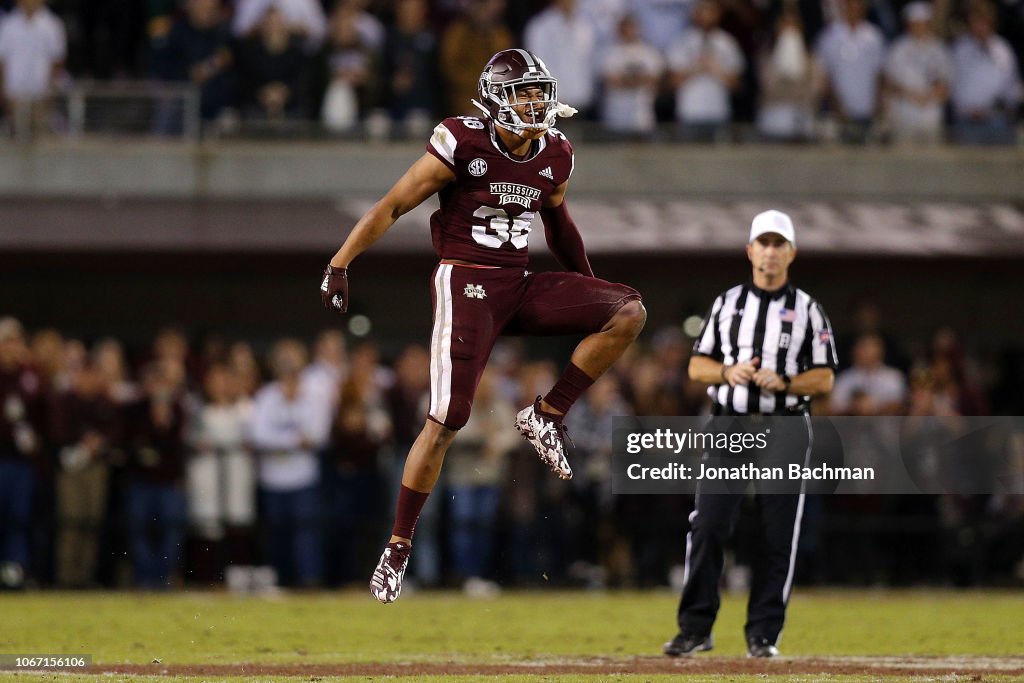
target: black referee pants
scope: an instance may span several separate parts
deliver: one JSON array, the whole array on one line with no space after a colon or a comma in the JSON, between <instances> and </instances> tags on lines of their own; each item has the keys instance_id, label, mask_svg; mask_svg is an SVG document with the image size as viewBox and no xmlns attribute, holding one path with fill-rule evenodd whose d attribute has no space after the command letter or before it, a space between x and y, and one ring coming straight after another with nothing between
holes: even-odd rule
<instances>
[{"instance_id":1,"label":"black referee pants","mask_svg":"<svg viewBox=\"0 0 1024 683\"><path fill-rule=\"evenodd\" d=\"M786 607L791 589L805 495L802 486L798 486L799 493L759 493L756 497L760 514L757 546L752 554L751 582L745 631L747 639L764 638L775 644L784 625ZM684 585L677 616L680 633L702 636L710 633L720 606L720 584L726 544L732 534L743 493L702 493L704 486L698 485L695 507L689 518L691 527L687 537ZM811 433L809 418L790 417L772 421L775 430L783 426L794 438L787 440L787 449L798 443L804 444L804 454L789 452L789 461L806 462L809 457ZM710 489L720 491L720 486Z\"/></svg>"}]
</instances>

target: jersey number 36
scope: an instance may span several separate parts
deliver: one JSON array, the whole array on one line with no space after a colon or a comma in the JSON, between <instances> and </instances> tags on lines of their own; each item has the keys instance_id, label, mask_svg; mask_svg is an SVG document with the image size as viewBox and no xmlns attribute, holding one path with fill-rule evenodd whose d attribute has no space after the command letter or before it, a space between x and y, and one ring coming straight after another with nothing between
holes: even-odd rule
<instances>
[{"instance_id":1,"label":"jersey number 36","mask_svg":"<svg viewBox=\"0 0 1024 683\"><path fill-rule=\"evenodd\" d=\"M482 206L474 212L473 216L486 222L482 225L474 224L472 230L472 234L474 241L482 246L490 248L501 248L507 243L511 243L512 247L517 250L527 247L534 212L526 212L511 218L504 209Z\"/></svg>"}]
</instances>

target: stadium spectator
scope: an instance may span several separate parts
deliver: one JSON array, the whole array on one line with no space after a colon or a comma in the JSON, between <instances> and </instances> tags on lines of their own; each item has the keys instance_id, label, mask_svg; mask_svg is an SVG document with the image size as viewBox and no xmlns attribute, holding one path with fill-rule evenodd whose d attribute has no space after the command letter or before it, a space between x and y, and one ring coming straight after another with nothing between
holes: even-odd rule
<instances>
[{"instance_id":1,"label":"stadium spectator","mask_svg":"<svg viewBox=\"0 0 1024 683\"><path fill-rule=\"evenodd\" d=\"M262 385L262 372L251 345L244 341L238 341L229 347L227 363L239 385L239 390L242 396L253 397Z\"/></svg>"},{"instance_id":2,"label":"stadium spectator","mask_svg":"<svg viewBox=\"0 0 1024 683\"><path fill-rule=\"evenodd\" d=\"M808 50L804 40L800 15L793 9L785 9L776 22L774 39L768 44L760 56L759 62L761 97L756 124L759 135L765 140L779 142L795 142L811 140L814 134L814 108L822 88L822 77L820 66Z\"/></svg>"},{"instance_id":3,"label":"stadium spectator","mask_svg":"<svg viewBox=\"0 0 1024 683\"><path fill-rule=\"evenodd\" d=\"M336 0L333 7L333 12L341 11L353 15L355 24L361 43L374 53L378 52L383 46L386 35L386 27L376 16L367 9L371 0Z\"/></svg>"},{"instance_id":4,"label":"stadium spectator","mask_svg":"<svg viewBox=\"0 0 1024 683\"><path fill-rule=\"evenodd\" d=\"M611 438L614 417L632 415L632 408L621 395L618 382L614 377L606 375L595 383L567 419L567 426L573 435L576 459L580 464L580 474L574 479L573 496L579 511L569 535L573 545L569 554L579 565L570 571L586 581L589 587L601 587L607 583L623 585L633 573L633 562L623 560L629 557L629 540L619 535L615 518L615 499L611 492L612 454Z\"/></svg>"},{"instance_id":5,"label":"stadium spectator","mask_svg":"<svg viewBox=\"0 0 1024 683\"><path fill-rule=\"evenodd\" d=\"M430 358L426 348L412 344L401 351L394 363L395 378L393 384L386 390L385 399L393 427L393 457L389 465L389 490L395 493L399 490L407 455L413 444L426 417L429 404L430 370ZM421 586L433 586L439 584L441 572L441 558L440 517L443 498L436 496L428 499L422 511L417 527L417 553L410 558L410 570L415 583ZM397 495L393 495L391 507L397 505Z\"/></svg>"},{"instance_id":6,"label":"stadium spectator","mask_svg":"<svg viewBox=\"0 0 1024 683\"><path fill-rule=\"evenodd\" d=\"M281 123L283 120L297 118L301 113L301 86L304 80L306 65L306 57L301 45L301 39L292 33L281 12L274 7L270 7L260 21L257 32L241 42L237 48L236 64L239 102L242 116L247 119Z\"/></svg>"},{"instance_id":7,"label":"stadium spectator","mask_svg":"<svg viewBox=\"0 0 1024 683\"><path fill-rule=\"evenodd\" d=\"M462 589L471 596L484 596L496 593L499 587L491 579L493 572L491 565L497 528L498 507L501 499L501 485L507 456L520 445L517 435L506 427L515 420L516 406L500 395L495 370L485 369L475 395L475 410L446 455L447 494L449 514L449 545L451 549L453 574L464 580Z\"/></svg>"},{"instance_id":8,"label":"stadium spectator","mask_svg":"<svg viewBox=\"0 0 1024 683\"><path fill-rule=\"evenodd\" d=\"M181 362L167 358L150 362L143 374L144 397L128 407L125 414L125 442L128 452L127 512L129 521L135 584L147 589L167 589L173 576L179 568L186 521L186 502L183 488L185 469L185 410L183 404L185 369Z\"/></svg>"},{"instance_id":9,"label":"stadium spectator","mask_svg":"<svg viewBox=\"0 0 1024 683\"><path fill-rule=\"evenodd\" d=\"M955 330L949 327L943 327L936 331L932 339L930 373L934 381L936 390L953 408L956 414L967 416L982 416L990 414L988 402L977 380L978 372L969 358Z\"/></svg>"},{"instance_id":10,"label":"stadium spectator","mask_svg":"<svg viewBox=\"0 0 1024 683\"><path fill-rule=\"evenodd\" d=\"M28 357L23 328L18 320L4 316L0 321L0 411L0 587L20 588L30 571L30 540L32 504L38 469L43 455L45 424L45 406L48 391L43 378L28 365Z\"/></svg>"},{"instance_id":11,"label":"stadium spectator","mask_svg":"<svg viewBox=\"0 0 1024 683\"><path fill-rule=\"evenodd\" d=\"M342 383L347 378L349 367L346 339L342 331L335 329L326 329L319 333L314 341L312 361L303 369L301 380L304 384L309 385L311 389L327 396L332 409L336 406Z\"/></svg>"},{"instance_id":12,"label":"stadium spectator","mask_svg":"<svg viewBox=\"0 0 1024 683\"><path fill-rule=\"evenodd\" d=\"M359 122L367 101L366 90L373 85L373 51L360 34L357 23L358 15L348 6L340 5L331 13L328 38L315 61L314 91L320 95L315 103L315 118L319 119L329 131L341 133L352 131Z\"/></svg>"},{"instance_id":13,"label":"stadium spectator","mask_svg":"<svg viewBox=\"0 0 1024 683\"><path fill-rule=\"evenodd\" d=\"M1019 66L1013 51L1007 41L995 33L996 14L993 5L986 0L971 0L967 7L968 30L956 40L953 49L953 68L951 95L954 124L952 134L953 140L960 144L1012 144L1015 139L1016 111L1021 99L1021 88Z\"/></svg>"},{"instance_id":14,"label":"stadium spectator","mask_svg":"<svg viewBox=\"0 0 1024 683\"><path fill-rule=\"evenodd\" d=\"M690 0L628 0L628 10L637 20L643 40L663 53L668 53L673 44L685 31L690 25L690 17L694 2Z\"/></svg>"},{"instance_id":15,"label":"stadium spectator","mask_svg":"<svg viewBox=\"0 0 1024 683\"><path fill-rule=\"evenodd\" d=\"M560 545L567 537L559 501L553 504L562 491L552 492L550 481L525 454L532 452L522 447L509 460L501 496L507 512L508 540L506 547L512 549L511 556L506 558L508 574L513 581L522 585L538 585L546 578L558 577L566 565L558 559L567 548ZM514 399L516 405L532 396L537 396L557 380L557 366L548 360L526 362L518 368L517 385L520 392ZM542 510L554 512L542 520ZM530 549L530 552L519 552L518 549Z\"/></svg>"},{"instance_id":16,"label":"stadium spectator","mask_svg":"<svg viewBox=\"0 0 1024 683\"><path fill-rule=\"evenodd\" d=\"M321 397L302 385L300 378L307 361L306 347L296 339L282 339L275 343L270 354L270 365L275 379L257 392L248 432L251 444L259 456L258 475L261 517L266 553L282 584L310 587L320 583L323 575L320 520L321 514L319 490L321 475L317 452L327 441L331 417Z\"/></svg>"},{"instance_id":17,"label":"stadium spectator","mask_svg":"<svg viewBox=\"0 0 1024 683\"><path fill-rule=\"evenodd\" d=\"M182 328L174 325L168 325L159 329L154 336L151 349L153 361L167 361L181 366L185 373L185 390L192 389L199 375L196 359L192 356L188 337Z\"/></svg>"},{"instance_id":18,"label":"stadium spectator","mask_svg":"<svg viewBox=\"0 0 1024 683\"><path fill-rule=\"evenodd\" d=\"M656 123L655 102L665 63L657 49L642 40L636 20L631 16L625 16L620 20L618 28L618 41L609 49L599 69L603 80L603 96L601 108L601 119L604 126L610 132L626 137L645 138L654 132Z\"/></svg>"},{"instance_id":19,"label":"stadium spectator","mask_svg":"<svg viewBox=\"0 0 1024 683\"><path fill-rule=\"evenodd\" d=\"M865 19L866 11L865 0L842 0L842 17L829 25L818 38L815 53L827 76L828 107L837 119L840 139L845 143L862 144L867 141L879 107L878 85L885 54L884 39L880 30Z\"/></svg>"},{"instance_id":20,"label":"stadium spectator","mask_svg":"<svg viewBox=\"0 0 1024 683\"><path fill-rule=\"evenodd\" d=\"M69 388L68 377L65 371L65 359L64 339L60 332L53 328L45 328L36 331L32 336L29 346L29 360L32 367L43 376L46 383L55 391L62 391Z\"/></svg>"},{"instance_id":21,"label":"stadium spectator","mask_svg":"<svg viewBox=\"0 0 1024 683\"><path fill-rule=\"evenodd\" d=\"M732 116L729 94L738 88L745 61L734 38L719 28L721 10L717 0L699 0L692 11L693 27L686 30L670 49L668 55L671 82L676 91L676 119L680 125L680 134L685 141L710 142L717 140L725 133Z\"/></svg>"},{"instance_id":22,"label":"stadium spectator","mask_svg":"<svg viewBox=\"0 0 1024 683\"><path fill-rule=\"evenodd\" d=\"M154 71L159 78L169 82L192 83L200 89L200 115L204 121L213 121L232 104L234 95L230 30L223 18L223 11L220 0L186 0L185 16L175 21L165 39L158 39L152 42ZM157 131L163 133L176 132L181 129L180 113L168 110L158 113Z\"/></svg>"},{"instance_id":23,"label":"stadium spectator","mask_svg":"<svg viewBox=\"0 0 1024 683\"><path fill-rule=\"evenodd\" d=\"M917 1L908 4L903 11L907 32L893 44L886 57L885 78L888 101L887 111L889 132L895 142L935 143L941 141L944 108L948 95L952 66L949 50L932 32L933 10L929 3Z\"/></svg>"},{"instance_id":24,"label":"stadium spectator","mask_svg":"<svg viewBox=\"0 0 1024 683\"><path fill-rule=\"evenodd\" d=\"M884 345L882 339L876 335L866 335L859 338L853 348L853 366L839 373L835 381L831 397L831 410L837 414L846 414L854 411L859 415L896 415L904 413L907 394L906 380L902 372L895 368L884 365Z\"/></svg>"},{"instance_id":25,"label":"stadium spectator","mask_svg":"<svg viewBox=\"0 0 1024 683\"><path fill-rule=\"evenodd\" d=\"M844 370L852 361L852 347L861 336L876 335L882 340L884 347L884 365L895 367L906 374L910 368L911 362L903 346L902 340L892 333L883 322L882 311L878 303L871 298L863 298L856 301L848 316L852 321L851 327L839 336L838 348L841 359L849 359L839 367Z\"/></svg>"},{"instance_id":26,"label":"stadium spectator","mask_svg":"<svg viewBox=\"0 0 1024 683\"><path fill-rule=\"evenodd\" d=\"M114 338L108 337L96 342L91 351L91 362L103 377L109 398L116 404L120 406L133 402L139 398L139 387L131 378L121 343Z\"/></svg>"},{"instance_id":27,"label":"stadium spectator","mask_svg":"<svg viewBox=\"0 0 1024 683\"><path fill-rule=\"evenodd\" d=\"M595 86L595 61L597 57L594 27L579 8L579 0L553 0L549 7L536 15L526 24L523 35L525 48L539 57L559 81L558 101L564 102L579 110L581 116L586 117L594 104Z\"/></svg>"},{"instance_id":28,"label":"stadium spectator","mask_svg":"<svg viewBox=\"0 0 1024 683\"><path fill-rule=\"evenodd\" d=\"M436 95L438 88L437 58L438 42L436 35L427 22L427 0L398 0L395 7L395 24L388 29L381 55L381 87L383 91L383 105L387 110L392 124L402 126L402 133L407 137L416 139L426 136L432 122L432 116L437 107Z\"/></svg>"},{"instance_id":29,"label":"stadium spectator","mask_svg":"<svg viewBox=\"0 0 1024 683\"><path fill-rule=\"evenodd\" d=\"M45 6L45 0L18 0L16 9L0 23L0 72L6 112L15 133L20 136L33 134L45 130L51 97L63 70L67 44L64 26L60 19Z\"/></svg>"},{"instance_id":30,"label":"stadium spectator","mask_svg":"<svg viewBox=\"0 0 1024 683\"><path fill-rule=\"evenodd\" d=\"M477 116L481 112L470 102L476 98L480 74L478 65L487 63L496 52L512 47L513 36L501 19L505 8L505 0L470 0L464 13L450 23L440 39L439 64L444 85L445 97L443 114L447 116L464 114Z\"/></svg>"},{"instance_id":31,"label":"stadium spectator","mask_svg":"<svg viewBox=\"0 0 1024 683\"><path fill-rule=\"evenodd\" d=\"M213 543L221 543L227 537L242 544L256 522L255 477L254 459L246 447L245 438L252 411L252 402L248 397L241 395L237 379L227 365L215 364L209 368L204 378L204 398L189 421L188 439L192 452L187 464L188 506L190 524L200 538ZM223 555L230 561L232 555L238 554L225 546Z\"/></svg>"},{"instance_id":32,"label":"stadium spectator","mask_svg":"<svg viewBox=\"0 0 1024 683\"><path fill-rule=\"evenodd\" d=\"M312 51L318 48L327 33L327 22L319 0L236 0L231 30L235 37L242 39L249 38L260 32L260 26L269 10L274 9L279 13L290 31L302 37L308 49Z\"/></svg>"},{"instance_id":33,"label":"stadium spectator","mask_svg":"<svg viewBox=\"0 0 1024 683\"><path fill-rule=\"evenodd\" d=\"M119 407L110 398L106 378L95 364L89 364L76 374L71 388L55 396L51 414L51 438L56 457L57 472L56 477L57 526L56 551L56 580L61 587L81 588L95 585L99 546L99 536L106 515L109 477L109 453L119 442L121 424Z\"/></svg>"},{"instance_id":34,"label":"stadium spectator","mask_svg":"<svg viewBox=\"0 0 1024 683\"><path fill-rule=\"evenodd\" d=\"M594 32L595 44L599 48L613 44L617 39L620 20L629 13L629 0L579 0L579 10L593 28Z\"/></svg>"},{"instance_id":35,"label":"stadium spectator","mask_svg":"<svg viewBox=\"0 0 1024 683\"><path fill-rule=\"evenodd\" d=\"M679 327L674 325L661 328L651 338L651 354L656 366L660 385L669 402L665 406L666 412L660 413L666 415L676 415L695 414L698 408L703 405L703 399L695 405L686 405L684 398L684 390L691 382L683 370L692 353L687 339Z\"/></svg>"},{"instance_id":36,"label":"stadium spectator","mask_svg":"<svg viewBox=\"0 0 1024 683\"><path fill-rule=\"evenodd\" d=\"M327 507L326 514L330 530L327 544L328 582L332 584L348 582L362 576L364 566L371 561L379 531L375 523L380 509L382 480L378 467L379 452L391 436L392 426L376 381L377 365L375 356L363 353L355 356L351 373L341 387L340 399L332 421L329 442L325 450L324 497Z\"/></svg>"}]
</instances>

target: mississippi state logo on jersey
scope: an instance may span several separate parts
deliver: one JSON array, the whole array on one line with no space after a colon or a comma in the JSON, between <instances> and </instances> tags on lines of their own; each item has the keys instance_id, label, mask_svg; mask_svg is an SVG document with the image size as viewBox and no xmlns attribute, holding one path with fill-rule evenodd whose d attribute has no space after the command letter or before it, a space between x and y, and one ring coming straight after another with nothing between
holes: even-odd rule
<instances>
[{"instance_id":1,"label":"mississippi state logo on jersey","mask_svg":"<svg viewBox=\"0 0 1024 683\"><path fill-rule=\"evenodd\" d=\"M526 266L528 258L528 245L534 216L554 190L569 179L573 169L572 144L554 127L542 138L534 142L530 153L523 159L513 158L505 151L490 123L474 117L454 117L443 120L435 129L427 145L427 151L444 163L455 175L455 181L439 192L440 208L431 218L432 238L438 257L496 266Z\"/></svg>"}]
</instances>

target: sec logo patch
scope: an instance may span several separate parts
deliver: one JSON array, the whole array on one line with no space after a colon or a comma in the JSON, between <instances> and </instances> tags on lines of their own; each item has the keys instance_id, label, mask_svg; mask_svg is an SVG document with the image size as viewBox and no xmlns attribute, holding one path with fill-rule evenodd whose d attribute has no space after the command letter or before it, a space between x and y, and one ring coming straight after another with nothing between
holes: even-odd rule
<instances>
[{"instance_id":1,"label":"sec logo patch","mask_svg":"<svg viewBox=\"0 0 1024 683\"><path fill-rule=\"evenodd\" d=\"M468 165L468 170L470 174L476 177L483 176L487 171L487 164L482 158L474 158Z\"/></svg>"}]
</instances>

